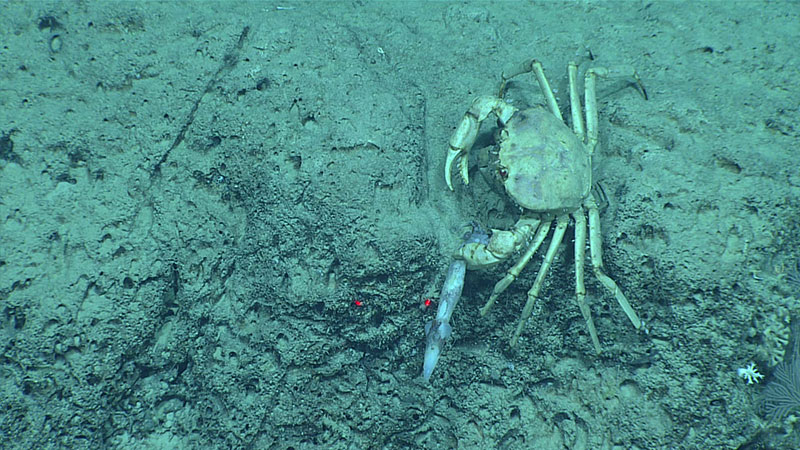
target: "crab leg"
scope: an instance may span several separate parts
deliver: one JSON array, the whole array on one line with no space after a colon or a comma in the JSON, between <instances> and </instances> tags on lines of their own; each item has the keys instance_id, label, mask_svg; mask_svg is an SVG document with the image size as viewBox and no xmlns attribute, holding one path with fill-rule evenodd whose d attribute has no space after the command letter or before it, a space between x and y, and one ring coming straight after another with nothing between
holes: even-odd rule
<instances>
[{"instance_id":1,"label":"crab leg","mask_svg":"<svg viewBox=\"0 0 800 450\"><path fill-rule=\"evenodd\" d=\"M589 223L589 237L592 268L595 276L606 289L612 293L636 329L641 329L642 325L641 321L624 294L619 288L614 280L604 273L602 266L602 239L600 229L600 222L598 208L594 199L590 196L585 203L588 209Z\"/></svg>"},{"instance_id":2,"label":"crab leg","mask_svg":"<svg viewBox=\"0 0 800 450\"><path fill-rule=\"evenodd\" d=\"M569 215L558 216L556 226L547 251L532 288L528 292L528 298L520 318L516 329L510 341L510 346L515 347L527 321L531 314L535 303L538 297L545 278L557 251L563 239L569 220Z\"/></svg>"},{"instance_id":3,"label":"crab leg","mask_svg":"<svg viewBox=\"0 0 800 450\"><path fill-rule=\"evenodd\" d=\"M584 271L587 230L586 217L582 207L572 215L575 221L575 240L574 244L575 272L575 286L576 300L580 310L587 324L593 345L597 353L601 353L601 349L598 336L591 314L590 310L585 300L586 293Z\"/></svg>"},{"instance_id":4,"label":"crab leg","mask_svg":"<svg viewBox=\"0 0 800 450\"><path fill-rule=\"evenodd\" d=\"M584 121L581 109L580 96L578 89L578 68L576 63L570 62L568 66L568 72L571 114L572 120L573 130L580 140L585 143L586 135L584 124Z\"/></svg>"},{"instance_id":5,"label":"crab leg","mask_svg":"<svg viewBox=\"0 0 800 450\"><path fill-rule=\"evenodd\" d=\"M529 262L532 257L541 245L548 233L551 225L551 221L547 221L540 225L537 223L538 229L534 238L523 255L508 271L504 278L497 282L489 299L485 305L480 310L481 316L485 316L493 305L501 293L505 291L510 284L514 281Z\"/></svg>"},{"instance_id":6,"label":"crab leg","mask_svg":"<svg viewBox=\"0 0 800 450\"><path fill-rule=\"evenodd\" d=\"M598 139L598 118L596 92L596 77L625 77L632 78L640 89L645 100L647 100L648 96L644 86L636 70L629 66L621 66L610 68L599 67L587 69L585 76L585 101L587 136L587 146L590 156L594 152Z\"/></svg>"},{"instance_id":7,"label":"crab leg","mask_svg":"<svg viewBox=\"0 0 800 450\"><path fill-rule=\"evenodd\" d=\"M501 76L502 80L501 86L499 92L499 97L503 96L507 83L510 79L522 74L529 73L533 73L537 80L541 90L544 95L549 111L560 120L563 121L563 118L552 90L547 80L541 63L535 59L530 59L522 63L509 73L503 72Z\"/></svg>"}]
</instances>

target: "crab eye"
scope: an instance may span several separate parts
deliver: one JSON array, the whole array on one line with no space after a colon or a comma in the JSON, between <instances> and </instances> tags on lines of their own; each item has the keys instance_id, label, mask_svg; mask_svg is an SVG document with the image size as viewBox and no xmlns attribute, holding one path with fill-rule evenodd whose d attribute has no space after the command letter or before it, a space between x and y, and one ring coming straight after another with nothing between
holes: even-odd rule
<instances>
[{"instance_id":1,"label":"crab eye","mask_svg":"<svg viewBox=\"0 0 800 450\"><path fill-rule=\"evenodd\" d=\"M498 174L503 181L505 181L508 177L508 172L506 168L502 167L501 166L498 170Z\"/></svg>"}]
</instances>

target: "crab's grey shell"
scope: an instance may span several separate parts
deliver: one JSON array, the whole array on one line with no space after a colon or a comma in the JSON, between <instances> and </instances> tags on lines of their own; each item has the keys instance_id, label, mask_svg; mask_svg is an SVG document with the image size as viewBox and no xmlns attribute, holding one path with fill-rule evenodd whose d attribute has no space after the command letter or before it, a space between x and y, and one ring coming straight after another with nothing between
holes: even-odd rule
<instances>
[{"instance_id":1,"label":"crab's grey shell","mask_svg":"<svg viewBox=\"0 0 800 450\"><path fill-rule=\"evenodd\" d=\"M570 212L579 208L589 193L591 186L591 166L590 157L584 145L565 124L546 110L539 107L516 112L499 134L500 150L498 154L500 166L507 171L507 176L503 183L507 193L522 207L537 212Z\"/></svg>"}]
</instances>

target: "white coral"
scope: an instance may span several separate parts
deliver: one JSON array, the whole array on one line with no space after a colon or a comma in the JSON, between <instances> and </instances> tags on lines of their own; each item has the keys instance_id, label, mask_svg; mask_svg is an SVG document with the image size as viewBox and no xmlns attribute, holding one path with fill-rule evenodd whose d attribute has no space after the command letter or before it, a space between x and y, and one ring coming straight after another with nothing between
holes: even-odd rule
<instances>
[{"instance_id":1,"label":"white coral","mask_svg":"<svg viewBox=\"0 0 800 450\"><path fill-rule=\"evenodd\" d=\"M739 376L746 380L748 385L758 383L765 376L758 372L758 370L755 364L751 362L750 364L743 368L739 368L737 371L738 375Z\"/></svg>"}]
</instances>

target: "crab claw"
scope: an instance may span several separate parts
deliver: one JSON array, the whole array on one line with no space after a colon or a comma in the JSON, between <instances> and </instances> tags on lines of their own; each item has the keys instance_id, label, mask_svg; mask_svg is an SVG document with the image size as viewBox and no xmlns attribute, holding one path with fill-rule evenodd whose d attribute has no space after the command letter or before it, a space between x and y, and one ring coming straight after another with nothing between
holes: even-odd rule
<instances>
[{"instance_id":1,"label":"crab claw","mask_svg":"<svg viewBox=\"0 0 800 450\"><path fill-rule=\"evenodd\" d=\"M467 152L458 150L451 147L448 153L445 166L445 179L450 190L453 191L452 178L451 176L453 163L457 162L462 179L465 184L469 185L468 170L468 161Z\"/></svg>"},{"instance_id":2,"label":"crab claw","mask_svg":"<svg viewBox=\"0 0 800 450\"><path fill-rule=\"evenodd\" d=\"M468 167L468 153L476 139L480 124L489 114L494 112L497 116L499 125L507 123L516 111L514 107L505 103L502 99L492 96L483 96L475 99L472 105L462 119L459 125L451 137L449 143L449 149L445 167L445 177L448 187L453 190L451 175L453 163L457 161L461 177L465 184L469 184Z\"/></svg>"},{"instance_id":3,"label":"crab claw","mask_svg":"<svg viewBox=\"0 0 800 450\"><path fill-rule=\"evenodd\" d=\"M479 124L479 119L470 111L464 117L450 139L449 144L449 148L445 168L445 179L451 191L454 190L452 184L451 176L453 163L457 161L461 177L465 184L469 184L468 169L468 152L475 140L478 132Z\"/></svg>"}]
</instances>

